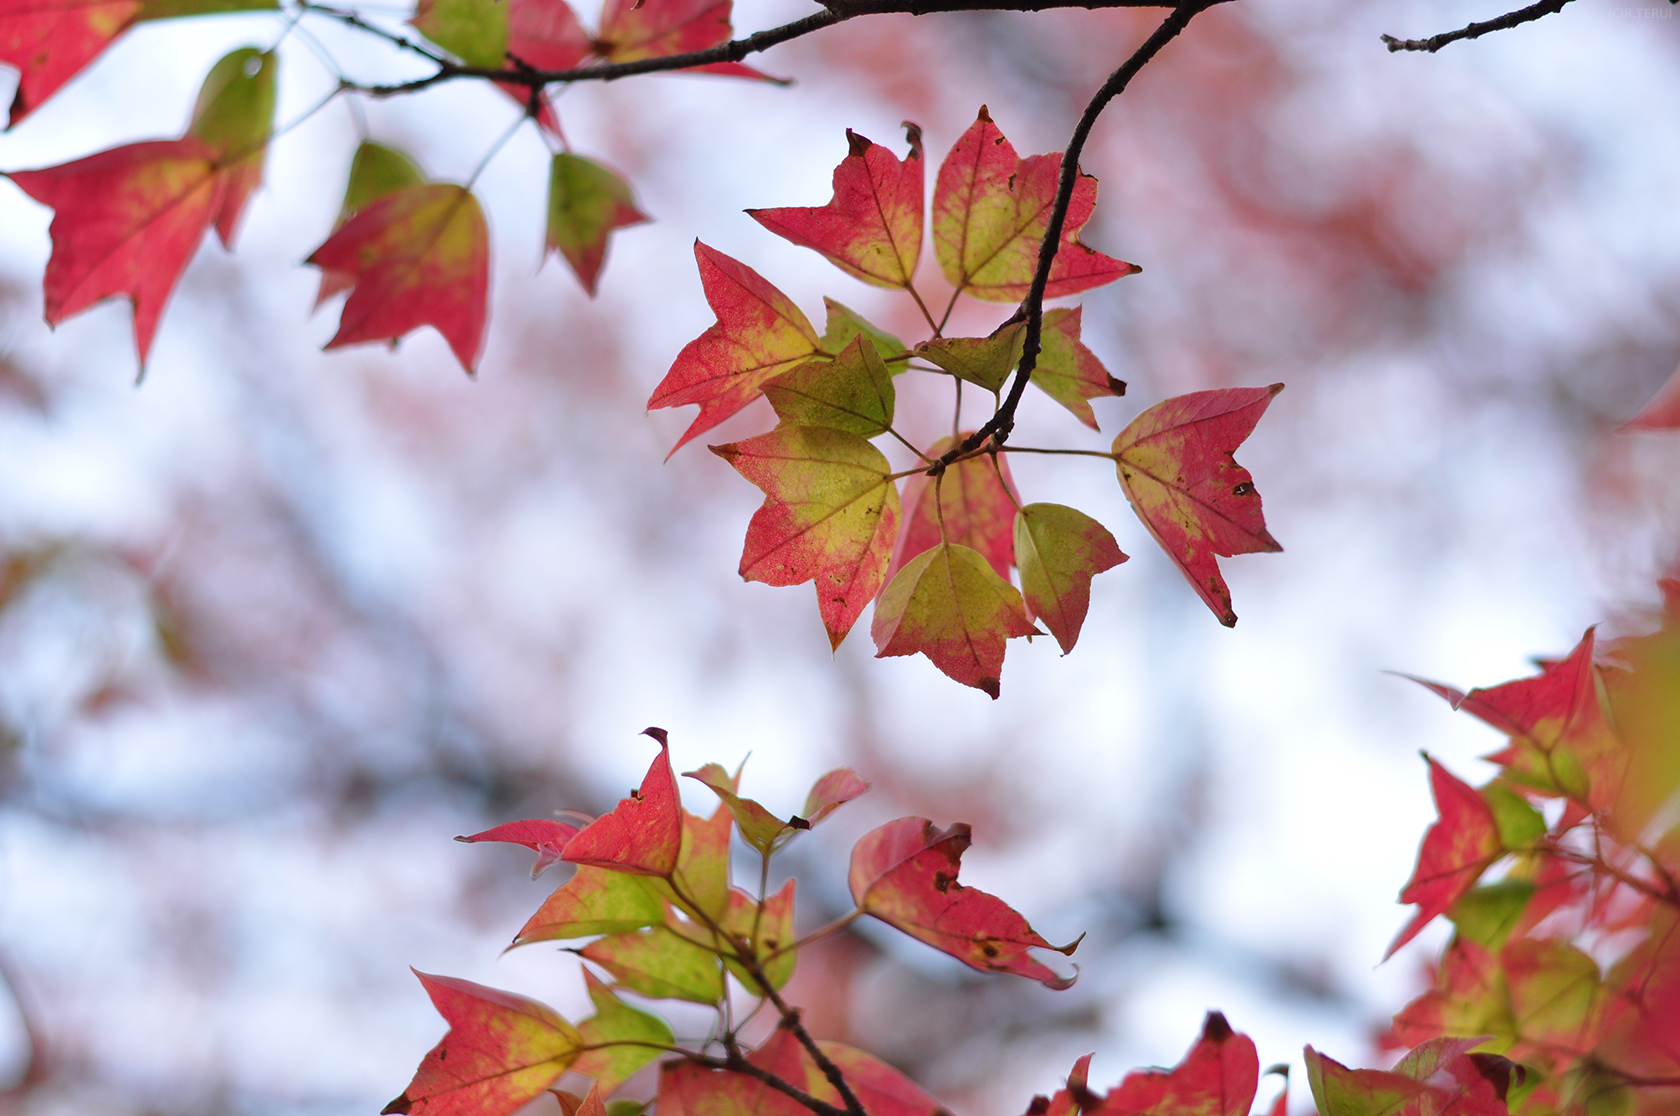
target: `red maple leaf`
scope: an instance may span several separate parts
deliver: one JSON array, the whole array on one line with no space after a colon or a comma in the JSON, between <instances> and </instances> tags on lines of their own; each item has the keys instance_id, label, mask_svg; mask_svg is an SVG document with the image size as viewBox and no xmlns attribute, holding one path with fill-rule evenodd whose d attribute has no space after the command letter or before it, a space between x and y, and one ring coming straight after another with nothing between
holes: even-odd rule
<instances>
[{"instance_id":1,"label":"red maple leaf","mask_svg":"<svg viewBox=\"0 0 1680 1116\"><path fill-rule=\"evenodd\" d=\"M1428 759L1433 793L1440 819L1430 827L1423 839L1414 873L1400 895L1400 902L1417 904L1419 909L1384 954L1385 960L1473 887L1484 871L1504 854L1495 818L1482 794L1447 771L1433 759Z\"/></svg>"}]
</instances>

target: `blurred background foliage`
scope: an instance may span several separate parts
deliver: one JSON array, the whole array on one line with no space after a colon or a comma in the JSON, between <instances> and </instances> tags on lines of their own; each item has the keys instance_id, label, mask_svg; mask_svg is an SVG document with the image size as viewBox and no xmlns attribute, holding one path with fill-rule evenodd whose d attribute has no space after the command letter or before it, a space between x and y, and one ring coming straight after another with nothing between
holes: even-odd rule
<instances>
[{"instance_id":1,"label":"blurred background foliage","mask_svg":"<svg viewBox=\"0 0 1680 1116\"><path fill-rule=\"evenodd\" d=\"M642 409L679 346L710 323L687 250L696 235L749 263L813 312L825 293L910 333L904 308L763 231L740 208L822 203L848 127L901 151L899 121L916 120L942 154L983 103L1023 153L1060 150L1088 93L1157 18L1130 11L868 17L775 50L761 64L795 86L664 76L569 90L557 103L571 143L627 172L655 223L619 234L593 304L558 263L539 268L547 150L528 127L480 179L493 232L492 324L480 382L466 382L436 334L322 356L334 315L309 316L316 275L296 265L329 231L359 134L408 148L431 175L462 180L518 110L492 90L459 86L319 115L279 139L235 256L206 245L167 311L143 388L134 390L127 307L113 302L50 333L39 323L49 212L0 187L0 893L0 1068L10 1109L35 1114L367 1112L395 1094L442 1028L406 965L512 988L573 1012L585 1002L575 963L543 946L497 955L556 879L527 880L523 851L452 845L451 835L566 807L601 812L638 779L651 754L642 726L668 727L679 771L750 754L746 791L790 811L819 771L853 764L876 788L786 855L810 927L845 909L844 854L858 833L901 812L975 824L965 880L1009 898L1053 941L1088 932L1071 992L981 975L865 927L807 952L792 991L818 1033L873 1049L968 1116L1013 1116L1092 1048L1101 1084L1135 1064L1175 1062L1212 1006L1257 1039L1264 1061L1296 1059L1303 1041L1352 1063L1421 984L1444 927L1374 968L1404 913L1392 903L1432 814L1419 746L1477 782L1497 739L1384 668L1470 685L1515 678L1601 620L1633 633L1680 541L1680 438L1613 433L1680 363L1680 23L1667 3L1589 0L1541 23L1427 56L1389 56L1378 34L1418 37L1497 13L1434 0L1375 6L1313 0L1246 0L1205 14L1107 113L1084 160L1102 192L1086 241L1145 270L1084 299L1086 341L1132 390L1096 406L1107 439L1142 406L1184 390L1281 380L1290 385L1243 450L1285 553L1226 562L1242 623L1225 632L1142 534L1102 462L1016 460L1025 496L1074 503L1107 522L1134 560L1098 580L1081 647L1064 661L1047 640L1012 647L999 703L946 681L922 658L875 662L858 632L831 658L808 592L742 584L733 571L757 492L698 446L660 464L689 415ZM35 167L181 128L204 70L227 48L276 38L273 16L147 25L0 143L0 166ZM338 27L310 22L282 42L282 122L302 114L345 72L369 79L404 75L408 63ZM1064 411L1029 396L1020 436L1082 437ZM744 0L734 18L742 33L804 14L799 0ZM711 440L767 428L759 403ZM945 397L926 384L932 433Z\"/></svg>"}]
</instances>

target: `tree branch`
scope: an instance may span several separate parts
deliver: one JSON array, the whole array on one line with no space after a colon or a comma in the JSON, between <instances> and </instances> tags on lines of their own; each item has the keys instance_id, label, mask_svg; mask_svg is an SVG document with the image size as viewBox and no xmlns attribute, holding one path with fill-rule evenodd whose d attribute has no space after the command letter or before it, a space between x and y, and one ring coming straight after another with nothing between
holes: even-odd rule
<instances>
[{"instance_id":1,"label":"tree branch","mask_svg":"<svg viewBox=\"0 0 1680 1116\"><path fill-rule=\"evenodd\" d=\"M1411 51L1434 52L1453 42L1474 39L1491 32L1508 29L1558 13L1570 0L1539 0L1539 2L1491 20L1473 23L1456 31L1442 33L1423 40L1402 40L1390 35L1383 35L1382 39L1390 52Z\"/></svg>"},{"instance_id":2,"label":"tree branch","mask_svg":"<svg viewBox=\"0 0 1680 1116\"><path fill-rule=\"evenodd\" d=\"M401 36L396 36L356 19L352 24L399 45L432 57L439 67L435 73L406 82L371 86L345 82L341 88L379 97L407 94L456 80L489 80L534 88L587 81L609 81L648 73L669 72L720 63L742 61L745 57L859 16L895 13L918 15L948 12L993 10L1034 11L1068 8L1099 9L1171 6L1168 0L831 0L823 10L795 21L705 49L626 62L597 64L566 70L546 71L528 67L500 69L465 66L430 55ZM351 22L354 16L307 3L306 9Z\"/></svg>"},{"instance_id":3,"label":"tree branch","mask_svg":"<svg viewBox=\"0 0 1680 1116\"><path fill-rule=\"evenodd\" d=\"M749 1061L731 1041L727 1045L728 1057L720 1058L694 1053L686 1053L686 1060L710 1068L721 1069L751 1077L785 1095L818 1116L847 1116L846 1110L836 1107L809 1094Z\"/></svg>"},{"instance_id":4,"label":"tree branch","mask_svg":"<svg viewBox=\"0 0 1680 1116\"><path fill-rule=\"evenodd\" d=\"M1029 292L1013 319L1028 322L1022 356L1007 398L981 428L940 457L929 473L942 472L946 465L976 450L989 440L1001 447L1013 429L1013 419L1041 349L1043 303L1053 262L1058 250L1079 169L1079 158L1094 124L1109 102L1122 93L1134 77L1201 12L1227 0L1193 0L1175 7L1145 42L1112 73L1087 104L1062 155L1058 188Z\"/></svg>"}]
</instances>

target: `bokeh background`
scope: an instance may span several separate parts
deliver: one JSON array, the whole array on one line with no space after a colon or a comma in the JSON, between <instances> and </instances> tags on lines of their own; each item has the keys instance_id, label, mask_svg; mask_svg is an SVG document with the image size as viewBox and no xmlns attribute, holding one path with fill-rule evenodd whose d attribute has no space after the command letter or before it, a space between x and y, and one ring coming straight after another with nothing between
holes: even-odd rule
<instances>
[{"instance_id":1,"label":"bokeh background","mask_svg":"<svg viewBox=\"0 0 1680 1116\"><path fill-rule=\"evenodd\" d=\"M1308 1042L1347 1062L1369 1057L1389 1014L1419 989L1442 928L1378 965L1405 912L1394 904L1431 811L1420 747L1475 779L1493 735L1385 669L1478 685L1528 673L1530 655L1566 652L1590 623L1635 628L1680 540L1680 438L1614 432L1680 363L1680 20L1663 0L1584 0L1542 23L1426 56L1388 55L1378 35L1423 36L1500 12L1487 4L1244 0L1202 16L1106 114L1083 161L1103 191L1087 241L1145 270L1083 299L1086 341L1132 390L1097 404L1100 437L1037 395L1022 410L1022 440L1100 447L1143 406L1188 389L1288 383L1243 451L1285 553L1225 562L1242 622L1223 630L1143 534L1101 461L1016 459L1026 496L1077 504L1113 528L1132 561L1098 579L1081 646L1064 660L1049 640L1011 646L999 702L945 680L923 659L874 660L863 628L831 656L807 588L776 591L735 576L742 533L760 494L698 445L661 463L690 414L642 410L679 347L710 323L689 252L696 236L754 266L816 315L825 293L911 335L912 312L757 227L741 208L825 202L847 128L895 145L912 118L938 160L983 103L1022 153L1060 150L1085 98L1157 18L1128 11L870 17L776 49L756 61L794 86L658 76L569 90L557 102L572 145L627 172L654 223L618 235L596 301L541 246L547 150L532 128L519 132L478 179L493 231L492 321L479 382L468 382L436 334L322 355L337 315L310 312L317 277L299 263L328 233L359 136L407 147L435 177L464 180L517 110L492 90L462 86L317 114L279 138L235 255L207 242L174 297L138 390L126 303L112 302L48 332L39 295L50 213L0 184L0 1080L8 1110L44 1114L370 1113L399 1091L443 1027L406 967L471 977L578 1011L585 999L575 960L546 946L499 952L557 879L528 880L523 850L452 844L452 835L565 807L602 812L639 779L653 753L641 727L668 727L678 770L750 757L746 791L791 812L816 774L850 763L876 787L790 851L807 928L845 910L844 861L851 839L903 812L975 824L964 880L1005 896L1057 942L1088 930L1071 992L981 975L868 925L807 954L794 990L818 1032L883 1054L967 1116L1013 1116L1091 1049L1104 1086L1136 1064L1176 1062L1213 1006L1283 1063ZM279 38L278 18L244 16L143 26L0 144L0 168L46 166L133 139L179 135L204 72L227 49ZM370 80L416 72L396 53L313 17L282 41L282 122L299 118L345 74ZM749 32L805 13L804 0L742 0L735 27ZM762 402L705 441L768 429Z\"/></svg>"}]
</instances>

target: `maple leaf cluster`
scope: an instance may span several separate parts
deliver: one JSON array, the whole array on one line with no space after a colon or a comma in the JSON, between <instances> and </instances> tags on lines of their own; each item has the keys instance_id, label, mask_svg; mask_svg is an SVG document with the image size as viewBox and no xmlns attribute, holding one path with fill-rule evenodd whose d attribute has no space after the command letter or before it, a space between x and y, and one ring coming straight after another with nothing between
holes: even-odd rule
<instances>
[{"instance_id":1,"label":"maple leaf cluster","mask_svg":"<svg viewBox=\"0 0 1680 1116\"><path fill-rule=\"evenodd\" d=\"M922 134L912 123L905 158L848 130L849 152L833 173L834 196L825 206L747 210L760 224L868 284L906 291L926 320L932 335L911 347L830 298L822 334L791 299L748 266L700 242L694 247L702 285L717 322L684 349L648 401L650 409L698 405L699 412L671 452L764 396L780 421L768 434L710 448L766 494L748 529L740 567L742 578L782 586L814 582L821 619L835 648L873 602L871 632L879 657L923 653L947 676L997 697L1007 639L1038 634L1041 621L1065 653L1073 649L1088 611L1092 577L1127 560L1109 530L1083 512L1057 503L1022 503L1004 455L1019 452L1084 452L1113 461L1121 487L1141 521L1224 625L1237 621L1216 557L1281 549L1266 530L1259 491L1233 456L1282 385L1194 392L1150 406L1120 432L1107 453L1024 447L961 432L919 448L895 429L895 377L913 370L951 378L959 417L964 382L1000 397L1012 374L1025 377L1092 430L1099 426L1089 400L1125 392L1080 338L1080 307L1044 312L1035 362L1025 365L1032 286L1050 226L1063 161L1060 154L1020 157L984 108L940 164L931 201L933 254L953 294L937 320L914 283L927 221ZM1097 181L1078 172L1042 297L1073 295L1138 271L1078 240L1096 207ZM983 338L944 335L959 296L1023 304L1020 309ZM898 470L871 440L886 436L915 454L915 464Z\"/></svg>"},{"instance_id":2,"label":"maple leaf cluster","mask_svg":"<svg viewBox=\"0 0 1680 1116\"><path fill-rule=\"evenodd\" d=\"M217 62L207 78L185 135L128 144L58 166L7 173L28 196L53 209L52 251L44 283L46 321L52 325L111 297L126 297L133 306L135 342L142 375L164 307L211 226L229 249L251 195L260 183L277 100L278 60L273 51L242 47ZM436 328L470 375L483 349L489 294L488 230L481 206L468 185L430 181L406 154L368 142L357 150L335 231L306 260L323 271L319 302L348 290L337 331L326 347L397 339L424 325ZM409 24L461 64L523 73L665 57L725 43L731 35L729 0L608 0L592 36L564 0L425 0ZM17 125L138 21L280 9L274 0L0 0L0 61L20 70L9 124ZM594 295L612 231L647 220L622 175L565 147L558 117L538 85L496 84L527 108L555 149L550 163L546 247L565 259L589 294ZM757 79L766 76L739 63L720 63L696 71ZM305 3L293 18L322 14L365 26L357 16ZM401 45L443 61L428 48L402 41Z\"/></svg>"},{"instance_id":3,"label":"maple leaf cluster","mask_svg":"<svg viewBox=\"0 0 1680 1116\"><path fill-rule=\"evenodd\" d=\"M1435 968L1434 987L1396 1015L1391 1037L1402 1046L1447 1039L1518 1062L1524 1075L1511 1107L1518 1115L1566 1111L1670 1113L1680 1101L1680 788L1680 583L1666 582L1667 608L1661 627L1649 635L1598 645L1591 630L1565 659L1543 663L1540 675L1467 692L1425 681L1429 689L1507 735L1508 745L1487 757L1500 771L1482 787L1472 787L1429 758L1430 780L1440 817L1423 838L1415 872L1400 897L1419 908L1388 950L1392 954L1438 916L1447 916L1455 932Z\"/></svg>"}]
</instances>

